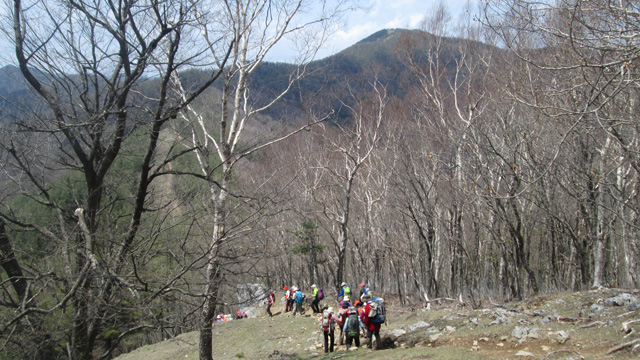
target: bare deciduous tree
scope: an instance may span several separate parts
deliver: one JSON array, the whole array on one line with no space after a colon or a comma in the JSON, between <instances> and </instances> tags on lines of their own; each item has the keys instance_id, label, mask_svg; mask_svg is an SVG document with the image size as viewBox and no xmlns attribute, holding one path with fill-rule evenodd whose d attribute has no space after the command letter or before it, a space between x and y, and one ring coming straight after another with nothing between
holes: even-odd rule
<instances>
[{"instance_id":1,"label":"bare deciduous tree","mask_svg":"<svg viewBox=\"0 0 640 360\"><path fill-rule=\"evenodd\" d=\"M29 329L21 324L30 319L51 318L49 324L70 323L71 331L59 331L56 324L50 329L42 327L35 332L45 332L49 339L35 346L35 357L54 357L56 352L64 351L71 359L109 358L121 340L144 329L157 327L141 319L140 324L117 321L122 313L133 310L118 306L117 302L126 302L127 294L142 304L163 294L175 278L157 288L146 281L138 268L142 259L139 250L153 251L153 242L140 237L143 215L149 210L147 201L152 182L161 175L170 158L157 162L157 147L163 125L176 118L179 111L195 99L221 74L228 52L197 86L180 98L171 96L172 79L178 71L193 66L212 66L203 55L207 44L193 39L197 29L193 10L198 2L124 1L115 4L96 1L44 2L15 0L13 4L12 20L16 58L23 76L42 101L42 106L33 111L33 117L24 117L15 124L14 134L24 133L43 134L49 146L35 162L31 139L21 143L18 136L4 138L2 145L8 154L12 174L23 174L25 181L19 176L12 176L16 188L43 208L49 218L37 220L20 213L5 200L2 217L13 226L34 232L48 241L47 250L61 256L38 268L31 267L27 283L30 288L15 305L18 314L4 321L2 333L10 337L18 335L6 330ZM114 165L122 158L127 138L141 135L139 159L134 166L134 182L131 202L120 199L109 178ZM77 187L61 198L52 188L57 180L77 173ZM67 349L55 349L55 344L63 341ZM140 298L140 293L150 294L147 300ZM96 349L101 346L103 351L96 356Z\"/></svg>"}]
</instances>

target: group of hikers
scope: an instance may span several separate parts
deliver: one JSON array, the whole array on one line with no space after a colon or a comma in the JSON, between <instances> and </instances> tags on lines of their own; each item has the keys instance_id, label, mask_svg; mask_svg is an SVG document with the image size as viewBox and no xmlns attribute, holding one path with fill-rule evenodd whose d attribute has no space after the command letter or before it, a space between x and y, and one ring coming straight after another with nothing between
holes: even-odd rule
<instances>
[{"instance_id":1,"label":"group of hikers","mask_svg":"<svg viewBox=\"0 0 640 360\"><path fill-rule=\"evenodd\" d=\"M340 332L338 341L340 345L346 344L346 349L349 350L353 344L359 349L361 330L366 339L366 348L372 348L375 336L375 350L379 349L381 345L380 330L381 325L386 322L386 313L383 299L379 297L374 297L367 284L363 283L359 284L360 292L358 297L352 297L351 290L344 281L339 291L335 295L338 306L337 312L330 306L320 310L320 302L325 296L324 290L315 284L311 285L312 293L311 308L314 314L322 313L320 320L324 338L324 352L334 352L335 336L335 327L337 326ZM291 311L293 317L304 312L303 306L306 296L300 289L295 286L290 287L284 286L285 296L285 312ZM271 316L271 312L267 310Z\"/></svg>"}]
</instances>

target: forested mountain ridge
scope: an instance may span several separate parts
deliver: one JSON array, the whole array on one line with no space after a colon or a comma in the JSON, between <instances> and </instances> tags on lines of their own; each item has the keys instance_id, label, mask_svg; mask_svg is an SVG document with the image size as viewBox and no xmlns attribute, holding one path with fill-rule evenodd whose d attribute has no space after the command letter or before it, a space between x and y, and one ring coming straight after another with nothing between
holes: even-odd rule
<instances>
[{"instance_id":1,"label":"forested mountain ridge","mask_svg":"<svg viewBox=\"0 0 640 360\"><path fill-rule=\"evenodd\" d=\"M224 3L206 0L161 2L121 1L132 8L126 16L112 8L112 2L94 1L92 7L107 19L98 21L82 2L39 3L30 8L15 0L16 61L37 97L24 100L27 110L0 124L0 250L3 280L0 295L1 357L109 359L126 349L197 330L199 358L210 360L216 339L212 323L219 312L231 313L275 289L295 285L308 294L312 283L323 287L328 297L336 296L343 282L355 289L363 282L401 308L426 308L443 298L475 309L483 304L535 298L540 294L606 288L637 288L640 284L640 197L639 66L637 32L637 2L546 3L503 0L487 3L477 22L470 17L453 31L443 8L433 13L421 31L385 30L330 58L302 66L261 63L269 51L290 29L291 21L298 8L256 8L260 21L251 21L242 0ZM298 40L320 40L332 26L322 18L303 31ZM209 14L225 14L208 23L202 8Z\"/></svg>"},{"instance_id":2,"label":"forested mountain ridge","mask_svg":"<svg viewBox=\"0 0 640 360\"><path fill-rule=\"evenodd\" d=\"M320 91L344 92L347 86L361 86L362 79L367 76L377 78L379 82L386 86L390 96L406 96L408 80L412 75L406 65L402 63L398 48L405 42L421 41L411 45L416 47L413 51L428 52L435 41L435 36L420 30L394 29L385 29L377 32L349 47L329 57L311 62L306 70L308 74L297 83L295 91L290 92L279 102L269 109L267 113L275 118L291 121L291 117L304 117L302 98ZM30 91L18 68L12 65L8 65L0 69L0 103L3 109L0 118L6 118L7 113L12 114L17 111L16 106L33 103L37 95ZM286 88L290 72L295 68L293 64L263 62L251 77L250 85L258 95L256 106L263 105L270 97ZM455 66L455 61L461 57L458 46L461 39L449 38L437 39L446 42L447 51L444 56L444 62L449 66ZM199 73L207 72L203 70L187 70L183 75L185 88L201 80ZM145 87L159 86L159 80L149 78ZM212 85L219 89L223 84L219 81ZM264 93L265 100L261 101L259 95ZM427 36L430 40L422 42Z\"/></svg>"}]
</instances>

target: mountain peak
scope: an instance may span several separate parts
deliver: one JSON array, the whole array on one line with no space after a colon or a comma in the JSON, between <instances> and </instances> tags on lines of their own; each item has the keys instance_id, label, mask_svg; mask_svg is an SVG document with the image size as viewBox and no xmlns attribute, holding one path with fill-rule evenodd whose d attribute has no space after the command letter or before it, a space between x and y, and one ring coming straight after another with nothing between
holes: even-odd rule
<instances>
[{"instance_id":1,"label":"mountain peak","mask_svg":"<svg viewBox=\"0 0 640 360\"><path fill-rule=\"evenodd\" d=\"M362 40L355 44L359 44L371 42L376 42L382 40L386 40L384 39L388 38L408 30L400 29L384 29L374 33Z\"/></svg>"}]
</instances>

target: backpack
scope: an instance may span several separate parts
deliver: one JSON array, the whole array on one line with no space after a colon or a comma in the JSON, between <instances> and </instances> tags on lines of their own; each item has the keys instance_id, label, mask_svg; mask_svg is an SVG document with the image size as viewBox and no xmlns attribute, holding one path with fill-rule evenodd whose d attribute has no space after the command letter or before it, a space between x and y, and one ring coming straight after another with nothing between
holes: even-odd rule
<instances>
[{"instance_id":1,"label":"backpack","mask_svg":"<svg viewBox=\"0 0 640 360\"><path fill-rule=\"evenodd\" d=\"M348 336L357 336L359 333L359 325L358 316L355 314L351 314L347 319L347 325L346 332Z\"/></svg>"},{"instance_id":2,"label":"backpack","mask_svg":"<svg viewBox=\"0 0 640 360\"><path fill-rule=\"evenodd\" d=\"M376 324L382 324L386 322L386 313L384 304L384 300L382 298L378 298L370 303L370 310L368 316L370 319L371 323Z\"/></svg>"},{"instance_id":3,"label":"backpack","mask_svg":"<svg viewBox=\"0 0 640 360\"><path fill-rule=\"evenodd\" d=\"M323 314L322 321L322 328L324 332L328 331L334 327L334 323L332 318L332 314L327 311L326 310Z\"/></svg>"},{"instance_id":4,"label":"backpack","mask_svg":"<svg viewBox=\"0 0 640 360\"><path fill-rule=\"evenodd\" d=\"M319 288L318 296L318 300L322 300L324 297L324 293L322 288Z\"/></svg>"},{"instance_id":5,"label":"backpack","mask_svg":"<svg viewBox=\"0 0 640 360\"><path fill-rule=\"evenodd\" d=\"M297 304L301 304L303 300L303 295L301 291L297 291L295 295L296 297L296 302Z\"/></svg>"},{"instance_id":6,"label":"backpack","mask_svg":"<svg viewBox=\"0 0 640 360\"><path fill-rule=\"evenodd\" d=\"M345 325L344 324L349 315L347 309L341 308L338 312L336 319L337 324L341 327Z\"/></svg>"}]
</instances>

